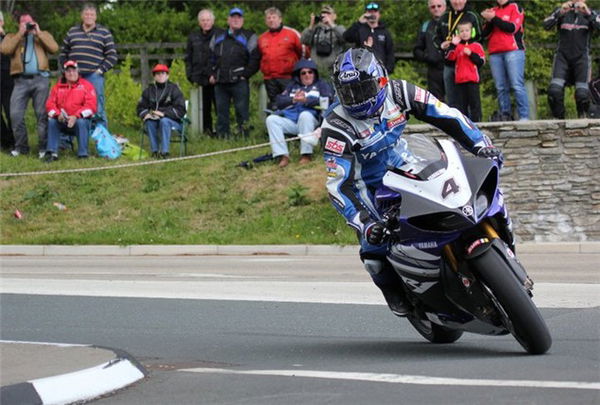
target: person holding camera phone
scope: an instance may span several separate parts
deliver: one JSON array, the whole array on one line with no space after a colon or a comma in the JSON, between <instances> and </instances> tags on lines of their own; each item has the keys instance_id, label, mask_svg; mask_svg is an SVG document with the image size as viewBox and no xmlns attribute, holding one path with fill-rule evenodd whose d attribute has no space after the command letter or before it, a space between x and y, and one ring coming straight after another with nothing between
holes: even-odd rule
<instances>
[{"instance_id":1,"label":"person holding camera phone","mask_svg":"<svg viewBox=\"0 0 600 405\"><path fill-rule=\"evenodd\" d=\"M10 152L13 157L29 153L29 147L27 131L24 118L28 103L31 98L37 120L37 129L39 140L39 155L42 159L46 153L47 135L47 124L46 103L49 93L49 76L50 78L48 55L56 53L60 47L49 32L41 30L37 22L28 14L22 14L19 19L19 29L17 33L7 34L0 45L0 53L11 56L10 73L14 80L14 86L10 101L11 107L10 116L15 142L15 148Z\"/></svg>"},{"instance_id":2,"label":"person holding camera phone","mask_svg":"<svg viewBox=\"0 0 600 405\"><path fill-rule=\"evenodd\" d=\"M316 63L321 80L330 82L331 70L334 62L338 54L346 48L346 44L343 35L346 30L344 26L335 24L337 16L333 7L329 5L324 5L318 15L311 13L310 25L302 31L301 42L305 45L311 46L311 59Z\"/></svg>"},{"instance_id":3,"label":"person holding camera phone","mask_svg":"<svg viewBox=\"0 0 600 405\"><path fill-rule=\"evenodd\" d=\"M548 100L554 117L558 119L565 119L564 94L565 85L573 81L575 85L575 95L578 117L582 118L588 116L590 104L590 95L588 85L591 75L591 69L590 48L592 35L594 30L600 30L600 14L596 11L589 8L584 0L565 2L543 21L543 27L547 30L557 27L559 34L558 46L554 57L552 78L548 90Z\"/></svg>"},{"instance_id":4,"label":"person holding camera phone","mask_svg":"<svg viewBox=\"0 0 600 405\"><path fill-rule=\"evenodd\" d=\"M393 42L391 34L386 28L384 23L380 18L380 7L378 3L370 2L365 7L365 13L360 16L358 20L354 23L345 32L343 36L347 42L352 43L357 47L369 47L375 55L383 64L389 74L392 74L395 66L395 60Z\"/></svg>"}]
</instances>

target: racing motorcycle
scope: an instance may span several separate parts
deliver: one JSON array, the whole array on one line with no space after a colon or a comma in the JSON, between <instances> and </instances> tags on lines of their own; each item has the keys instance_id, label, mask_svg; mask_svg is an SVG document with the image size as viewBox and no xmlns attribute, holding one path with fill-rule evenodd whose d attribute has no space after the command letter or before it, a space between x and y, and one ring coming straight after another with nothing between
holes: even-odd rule
<instances>
[{"instance_id":1,"label":"racing motorcycle","mask_svg":"<svg viewBox=\"0 0 600 405\"><path fill-rule=\"evenodd\" d=\"M403 149L407 150L399 167L389 166L383 180L383 185L375 192L376 206L382 213L388 236L387 256L394 269L404 282L405 294L412 308L407 317L412 326L426 339L434 343L451 343L459 339L464 332L488 335L504 335L511 333L529 354L543 354L550 348L552 341L546 323L532 300L533 283L516 256L504 221L503 196L499 186L499 164L495 160L463 155L453 141L433 138L420 134L413 134L401 139Z\"/></svg>"}]
</instances>

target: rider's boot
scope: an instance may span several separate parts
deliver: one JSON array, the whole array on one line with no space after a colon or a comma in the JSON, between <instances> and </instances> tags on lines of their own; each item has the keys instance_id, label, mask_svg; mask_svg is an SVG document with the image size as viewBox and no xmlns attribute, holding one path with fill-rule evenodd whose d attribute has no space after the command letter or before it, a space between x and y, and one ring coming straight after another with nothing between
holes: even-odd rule
<instances>
[{"instance_id":1,"label":"rider's boot","mask_svg":"<svg viewBox=\"0 0 600 405\"><path fill-rule=\"evenodd\" d=\"M374 282L381 290L390 310L397 316L402 317L410 313L411 308L406 298L403 287L403 282L391 267L387 260L371 259L364 259L364 264L365 268L370 275Z\"/></svg>"},{"instance_id":2,"label":"rider's boot","mask_svg":"<svg viewBox=\"0 0 600 405\"><path fill-rule=\"evenodd\" d=\"M515 240L513 231L512 227L512 223L506 211L506 216L500 215L495 216L496 220L497 220L499 236L506 242L511 250L516 254L515 245Z\"/></svg>"}]
</instances>

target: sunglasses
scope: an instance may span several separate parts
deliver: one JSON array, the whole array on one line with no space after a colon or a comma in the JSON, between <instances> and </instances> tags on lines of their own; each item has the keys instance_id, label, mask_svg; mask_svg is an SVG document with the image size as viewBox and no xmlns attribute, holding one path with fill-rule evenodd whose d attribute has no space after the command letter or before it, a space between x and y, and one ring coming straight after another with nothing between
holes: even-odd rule
<instances>
[{"instance_id":1,"label":"sunglasses","mask_svg":"<svg viewBox=\"0 0 600 405\"><path fill-rule=\"evenodd\" d=\"M441 8L444 6L440 5L432 5L428 7L431 9Z\"/></svg>"},{"instance_id":2,"label":"sunglasses","mask_svg":"<svg viewBox=\"0 0 600 405\"><path fill-rule=\"evenodd\" d=\"M303 75L307 75L312 74L310 75L314 74L314 71L310 70L311 71L301 71L300 74Z\"/></svg>"},{"instance_id":3,"label":"sunglasses","mask_svg":"<svg viewBox=\"0 0 600 405\"><path fill-rule=\"evenodd\" d=\"M367 10L379 10L379 5L376 3L370 3L364 8Z\"/></svg>"}]
</instances>

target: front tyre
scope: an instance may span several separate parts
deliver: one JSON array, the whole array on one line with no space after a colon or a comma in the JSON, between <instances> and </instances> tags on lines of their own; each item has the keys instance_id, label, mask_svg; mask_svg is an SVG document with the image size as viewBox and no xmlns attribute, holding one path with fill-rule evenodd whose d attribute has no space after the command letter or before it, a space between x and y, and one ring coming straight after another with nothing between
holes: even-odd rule
<instances>
[{"instance_id":1,"label":"front tyre","mask_svg":"<svg viewBox=\"0 0 600 405\"><path fill-rule=\"evenodd\" d=\"M546 324L539 311L533 302L524 286L516 278L499 252L492 247L482 254L470 260L471 264L484 283L489 289L493 299L499 307L499 311L505 319L506 326L527 352L531 354L542 354L548 351L552 344L552 340Z\"/></svg>"},{"instance_id":2,"label":"front tyre","mask_svg":"<svg viewBox=\"0 0 600 405\"><path fill-rule=\"evenodd\" d=\"M452 343L458 340L462 336L463 332L459 330L454 330L433 323L427 319L423 319L411 314L406 317L411 324L424 338L433 343L443 344L448 343Z\"/></svg>"}]
</instances>

